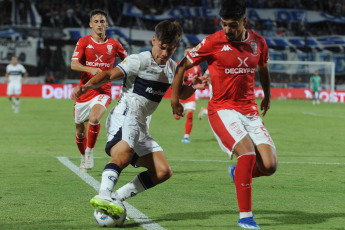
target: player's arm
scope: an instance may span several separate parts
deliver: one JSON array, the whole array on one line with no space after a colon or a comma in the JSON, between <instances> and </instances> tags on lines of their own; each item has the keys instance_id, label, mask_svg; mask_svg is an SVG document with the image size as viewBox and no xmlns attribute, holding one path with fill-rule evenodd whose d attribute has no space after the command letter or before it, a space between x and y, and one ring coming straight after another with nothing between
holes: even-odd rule
<instances>
[{"instance_id":1,"label":"player's arm","mask_svg":"<svg viewBox=\"0 0 345 230\"><path fill-rule=\"evenodd\" d=\"M94 77L92 78L84 85L83 86L79 85L75 87L71 95L72 99L78 98L83 94L85 94L88 90L98 88L103 85L113 80L117 80L122 78L124 77L124 73L122 72L120 68L116 67L110 70L104 71L98 74Z\"/></svg>"},{"instance_id":2,"label":"player's arm","mask_svg":"<svg viewBox=\"0 0 345 230\"><path fill-rule=\"evenodd\" d=\"M28 72L26 70L24 74L23 75L22 82L23 84L25 80L26 80L28 76Z\"/></svg>"},{"instance_id":3,"label":"player's arm","mask_svg":"<svg viewBox=\"0 0 345 230\"><path fill-rule=\"evenodd\" d=\"M172 85L171 105L173 110L173 114L175 114L178 116L183 116L183 108L179 101L180 98L183 99L190 97L195 91L195 89L191 86L193 85L184 85L183 82L184 75L186 70L187 70L193 66L193 65L186 57L182 59L182 60L178 65L176 69L175 76Z\"/></svg>"},{"instance_id":4,"label":"player's arm","mask_svg":"<svg viewBox=\"0 0 345 230\"><path fill-rule=\"evenodd\" d=\"M6 82L9 83L9 73L7 71L5 75L6 79Z\"/></svg>"},{"instance_id":5,"label":"player's arm","mask_svg":"<svg viewBox=\"0 0 345 230\"><path fill-rule=\"evenodd\" d=\"M71 69L76 71L83 72L87 72L93 75L93 76L97 75L97 74L102 72L103 71L99 68L95 68L82 65L78 59L72 59L71 65Z\"/></svg>"},{"instance_id":6,"label":"player's arm","mask_svg":"<svg viewBox=\"0 0 345 230\"><path fill-rule=\"evenodd\" d=\"M270 107L270 100L271 96L270 83L271 83L268 65L268 63L264 64L266 65L260 66L259 64L258 70L260 81L262 87L264 92L264 97L262 101L261 102L260 109L264 111L262 111L262 116L265 116L266 113Z\"/></svg>"}]
</instances>

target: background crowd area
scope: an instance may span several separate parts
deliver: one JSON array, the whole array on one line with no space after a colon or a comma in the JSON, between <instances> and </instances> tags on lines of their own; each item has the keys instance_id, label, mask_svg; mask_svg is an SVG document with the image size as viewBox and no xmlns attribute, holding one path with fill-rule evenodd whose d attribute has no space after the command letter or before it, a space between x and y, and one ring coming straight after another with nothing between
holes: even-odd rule
<instances>
[{"instance_id":1,"label":"background crowd area","mask_svg":"<svg viewBox=\"0 0 345 230\"><path fill-rule=\"evenodd\" d=\"M41 48L37 52L39 64L35 67L28 67L29 75L40 76L44 75L51 82L60 82L65 78L78 79L80 74L70 70L64 54L64 47L67 43L72 46L76 44L77 39L64 40L54 37L65 28L89 28L89 12L95 8L107 9L110 27L129 28L152 31L158 20L151 20L146 18L132 17L122 14L124 4L131 4L147 15L160 15L168 10L177 6L191 7L216 8L220 7L221 0L104 0L98 1L76 0L0 0L0 6L2 10L0 17L0 29L6 29L10 28L22 34L24 38L30 33L43 38ZM345 35L344 23L332 21L323 21L311 23L293 20L287 21L267 19L265 20L250 20L247 27L265 36L292 37L296 36L305 37L337 35ZM295 9L322 12L336 18L345 18L345 0L247 0L247 7L258 9ZM177 19L183 27L185 34L211 34L221 29L219 17L186 17ZM37 26L28 32L27 28L32 26L32 18L30 14L34 5L35 11L42 19L38 29ZM0 63L0 76L4 76L5 64ZM340 83L345 83L345 76L337 76L336 81ZM43 28L49 28L53 30L48 38L44 38L47 34ZM13 9L14 4L16 9L16 18ZM341 49L335 52L344 53ZM126 44L122 45L128 50ZM306 52L318 52L310 50Z\"/></svg>"}]
</instances>

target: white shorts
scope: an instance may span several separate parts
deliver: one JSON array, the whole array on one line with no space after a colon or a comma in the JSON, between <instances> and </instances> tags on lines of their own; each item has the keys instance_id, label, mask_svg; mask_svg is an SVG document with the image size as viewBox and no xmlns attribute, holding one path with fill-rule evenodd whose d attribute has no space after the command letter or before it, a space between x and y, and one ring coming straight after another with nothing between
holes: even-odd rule
<instances>
[{"instance_id":1,"label":"white shorts","mask_svg":"<svg viewBox=\"0 0 345 230\"><path fill-rule=\"evenodd\" d=\"M21 84L19 83L20 84L16 83L8 83L7 88L7 94L8 96L15 95L20 95L21 93Z\"/></svg>"},{"instance_id":2,"label":"white shorts","mask_svg":"<svg viewBox=\"0 0 345 230\"><path fill-rule=\"evenodd\" d=\"M81 103L76 102L74 108L74 116L75 122L76 124L80 124L88 120L89 120L90 112L94 105L98 104L102 105L107 109L111 101L110 97L109 96L104 94L101 94L95 97L91 100L87 102Z\"/></svg>"},{"instance_id":3,"label":"white shorts","mask_svg":"<svg viewBox=\"0 0 345 230\"><path fill-rule=\"evenodd\" d=\"M187 111L187 109L195 111L196 109L196 102L194 101L190 101L192 102L181 103L185 111L186 109Z\"/></svg>"},{"instance_id":4,"label":"white shorts","mask_svg":"<svg viewBox=\"0 0 345 230\"><path fill-rule=\"evenodd\" d=\"M107 119L106 124L108 139L106 146L106 151L109 156L110 154L110 149L120 141L122 140L126 141L129 145L136 153L139 157L155 152L163 150L153 138L149 135L147 124L143 124L139 122L135 119L131 117L122 115L123 114L114 113L114 108L110 112Z\"/></svg>"},{"instance_id":5,"label":"white shorts","mask_svg":"<svg viewBox=\"0 0 345 230\"><path fill-rule=\"evenodd\" d=\"M209 116L209 121L214 134L215 135L222 150L228 154L230 158L237 143L238 143L248 134L255 146L262 144L267 144L275 147L274 143L264 125L262 119L258 116L246 116L234 110L224 109L226 110L221 110Z\"/></svg>"}]
</instances>

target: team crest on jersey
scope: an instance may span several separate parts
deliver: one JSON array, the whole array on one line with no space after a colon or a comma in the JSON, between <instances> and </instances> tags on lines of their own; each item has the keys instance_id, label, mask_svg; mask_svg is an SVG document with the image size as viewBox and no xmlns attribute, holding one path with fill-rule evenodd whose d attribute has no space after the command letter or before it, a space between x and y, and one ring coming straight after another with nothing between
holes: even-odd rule
<instances>
[{"instance_id":1,"label":"team crest on jersey","mask_svg":"<svg viewBox=\"0 0 345 230\"><path fill-rule=\"evenodd\" d=\"M113 46L110 44L108 44L107 47L108 51L107 54L111 55L112 53Z\"/></svg>"},{"instance_id":2,"label":"team crest on jersey","mask_svg":"<svg viewBox=\"0 0 345 230\"><path fill-rule=\"evenodd\" d=\"M251 41L250 44L250 46L252 50L252 54L253 56L257 56L258 55L257 48L257 43L255 41Z\"/></svg>"}]
</instances>

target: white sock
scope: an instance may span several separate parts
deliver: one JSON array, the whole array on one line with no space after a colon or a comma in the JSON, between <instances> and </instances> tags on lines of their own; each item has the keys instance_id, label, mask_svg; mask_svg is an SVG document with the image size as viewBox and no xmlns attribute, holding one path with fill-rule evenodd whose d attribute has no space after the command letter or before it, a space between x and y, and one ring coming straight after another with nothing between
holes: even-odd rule
<instances>
[{"instance_id":1,"label":"white sock","mask_svg":"<svg viewBox=\"0 0 345 230\"><path fill-rule=\"evenodd\" d=\"M114 193L112 193L112 196L121 201L123 201L140 193L146 190L140 181L138 175L133 179L133 180L120 188Z\"/></svg>"},{"instance_id":2,"label":"white sock","mask_svg":"<svg viewBox=\"0 0 345 230\"><path fill-rule=\"evenodd\" d=\"M110 197L115 185L117 182L119 175L119 173L115 170L107 168L106 170L105 168L102 174L102 178L99 193L99 195L106 197Z\"/></svg>"},{"instance_id":3,"label":"white sock","mask_svg":"<svg viewBox=\"0 0 345 230\"><path fill-rule=\"evenodd\" d=\"M253 215L251 211L249 212L240 212L240 219L250 217L254 216Z\"/></svg>"},{"instance_id":4,"label":"white sock","mask_svg":"<svg viewBox=\"0 0 345 230\"><path fill-rule=\"evenodd\" d=\"M184 134L184 138L189 138L190 135L188 134Z\"/></svg>"}]
</instances>

